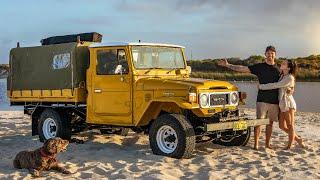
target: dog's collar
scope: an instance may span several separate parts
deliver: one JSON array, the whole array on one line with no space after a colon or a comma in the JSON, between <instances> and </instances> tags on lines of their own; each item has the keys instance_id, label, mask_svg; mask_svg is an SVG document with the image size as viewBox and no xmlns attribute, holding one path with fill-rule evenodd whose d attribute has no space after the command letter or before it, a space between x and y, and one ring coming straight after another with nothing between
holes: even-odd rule
<instances>
[{"instance_id":1,"label":"dog's collar","mask_svg":"<svg viewBox=\"0 0 320 180\"><path fill-rule=\"evenodd\" d=\"M53 158L53 156L49 155L44 152L43 148L40 149L40 154L42 157L49 158Z\"/></svg>"}]
</instances>

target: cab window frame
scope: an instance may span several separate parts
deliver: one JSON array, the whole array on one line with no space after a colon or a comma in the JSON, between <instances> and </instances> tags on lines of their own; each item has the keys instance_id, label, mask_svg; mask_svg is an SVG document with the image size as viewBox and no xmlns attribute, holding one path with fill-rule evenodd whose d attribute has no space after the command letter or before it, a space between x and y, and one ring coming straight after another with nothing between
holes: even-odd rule
<instances>
[{"instance_id":1,"label":"cab window frame","mask_svg":"<svg viewBox=\"0 0 320 180\"><path fill-rule=\"evenodd\" d=\"M101 75L99 76L108 75L128 75L130 72L129 64L128 59L128 55L125 47L118 47L116 48L98 49L96 52L96 75ZM113 70L113 73L110 73L110 69L108 72L108 68L107 66L104 72L103 72L99 70L99 53L108 52L113 52L111 51L116 51L115 58L116 56L116 65ZM126 61L126 67L122 66L122 68L125 68L126 72L119 73L115 73L116 66L122 64L120 63L119 52L123 51L124 52L124 56ZM108 59L106 59L104 63L107 65ZM122 62L124 62L123 60Z\"/></svg>"}]
</instances>

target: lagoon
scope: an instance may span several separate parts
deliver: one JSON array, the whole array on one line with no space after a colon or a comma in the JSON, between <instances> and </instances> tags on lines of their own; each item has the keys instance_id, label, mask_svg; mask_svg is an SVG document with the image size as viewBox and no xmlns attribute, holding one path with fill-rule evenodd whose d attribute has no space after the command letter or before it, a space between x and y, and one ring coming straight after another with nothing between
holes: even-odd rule
<instances>
[{"instance_id":1,"label":"lagoon","mask_svg":"<svg viewBox=\"0 0 320 180\"><path fill-rule=\"evenodd\" d=\"M320 82L297 82L295 90L294 97L296 99L298 111L307 112L320 112ZM233 84L237 85L241 91L247 92L248 97L246 101L246 105L243 107L251 108L255 108L256 97L257 93L257 82L241 82L237 81L239 82L230 82ZM24 108L20 107L10 107L9 104L6 94L6 79L0 79L0 110L21 110Z\"/></svg>"}]
</instances>

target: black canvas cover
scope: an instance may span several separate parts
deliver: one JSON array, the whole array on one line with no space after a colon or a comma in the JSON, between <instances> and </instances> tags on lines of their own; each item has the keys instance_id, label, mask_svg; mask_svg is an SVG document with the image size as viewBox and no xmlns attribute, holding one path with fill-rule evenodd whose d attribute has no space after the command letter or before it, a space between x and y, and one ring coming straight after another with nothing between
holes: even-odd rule
<instances>
[{"instance_id":1,"label":"black canvas cover","mask_svg":"<svg viewBox=\"0 0 320 180\"><path fill-rule=\"evenodd\" d=\"M33 47L15 48L10 51L10 72L7 80L8 84L8 90L38 90L69 89L79 87L79 83L84 83L86 79L86 72L89 62L89 50L87 46L78 46L78 43L63 43L65 44L52 45Z\"/></svg>"},{"instance_id":2,"label":"black canvas cover","mask_svg":"<svg viewBox=\"0 0 320 180\"><path fill-rule=\"evenodd\" d=\"M79 36L81 41L94 42L101 42L102 40L102 35L98 33L94 32L90 32L92 33L84 33L68 35L60 36L55 36L44 39L41 40L41 44L44 45L59 44L64 43L77 42L77 37Z\"/></svg>"}]
</instances>

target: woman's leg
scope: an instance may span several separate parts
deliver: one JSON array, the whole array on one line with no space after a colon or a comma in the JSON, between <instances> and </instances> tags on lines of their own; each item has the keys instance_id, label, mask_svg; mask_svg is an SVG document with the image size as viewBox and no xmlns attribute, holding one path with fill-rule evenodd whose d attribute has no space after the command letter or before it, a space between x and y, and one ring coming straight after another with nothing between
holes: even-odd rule
<instances>
[{"instance_id":1,"label":"woman's leg","mask_svg":"<svg viewBox=\"0 0 320 180\"><path fill-rule=\"evenodd\" d=\"M279 128L287 133L288 133L288 127L286 126L285 117L285 113L284 112L280 112L279 117Z\"/></svg>"},{"instance_id":2,"label":"woman's leg","mask_svg":"<svg viewBox=\"0 0 320 180\"><path fill-rule=\"evenodd\" d=\"M290 149L293 143L294 137L295 136L294 131L294 126L291 114L291 113L290 109L289 111L285 112L286 121L289 132L288 131L289 137L288 145L286 149Z\"/></svg>"},{"instance_id":3,"label":"woman's leg","mask_svg":"<svg viewBox=\"0 0 320 180\"><path fill-rule=\"evenodd\" d=\"M290 149L292 145L294 137L294 132L291 118L290 111L285 111L287 112L284 112L286 124L288 128L288 136L289 134L288 144L286 148L284 149Z\"/></svg>"},{"instance_id":4,"label":"woman's leg","mask_svg":"<svg viewBox=\"0 0 320 180\"><path fill-rule=\"evenodd\" d=\"M288 119L288 117L287 117L285 112L280 112L279 119L279 128L281 129L288 134L289 134L289 129L287 125L286 119ZM299 136L295 135L294 138L294 140L298 142L299 144L299 145L303 146L302 142L303 144L303 142L301 138ZM292 117L293 117L294 120L294 111L291 111L291 113L293 113Z\"/></svg>"},{"instance_id":5,"label":"woman's leg","mask_svg":"<svg viewBox=\"0 0 320 180\"><path fill-rule=\"evenodd\" d=\"M301 137L297 135L294 129L295 125L295 109L290 108L290 110L289 110L292 121L293 129L295 136L294 134L294 138L298 143L301 147L304 147L303 141Z\"/></svg>"}]
</instances>

